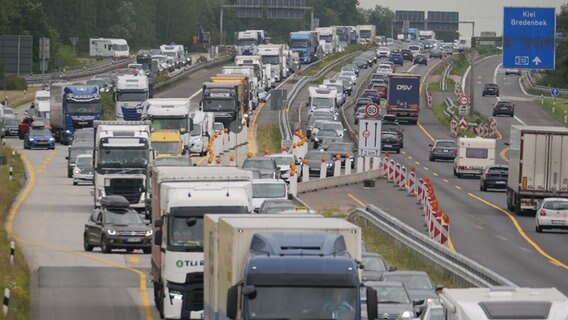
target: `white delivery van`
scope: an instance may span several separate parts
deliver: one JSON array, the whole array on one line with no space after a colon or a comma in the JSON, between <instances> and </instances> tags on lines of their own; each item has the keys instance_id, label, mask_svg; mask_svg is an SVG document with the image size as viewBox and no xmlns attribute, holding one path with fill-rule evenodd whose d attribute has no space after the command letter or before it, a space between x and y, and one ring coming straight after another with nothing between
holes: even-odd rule
<instances>
[{"instance_id":1,"label":"white delivery van","mask_svg":"<svg viewBox=\"0 0 568 320\"><path fill-rule=\"evenodd\" d=\"M214 134L213 128L214 118L214 114L211 112L196 111L190 115L193 120L193 127L190 133L190 144L189 149L192 154L197 154L203 156L207 154L207 149L209 142L210 137Z\"/></svg>"},{"instance_id":2,"label":"white delivery van","mask_svg":"<svg viewBox=\"0 0 568 320\"><path fill-rule=\"evenodd\" d=\"M464 175L481 175L485 167L491 165L495 164L495 158L496 140L487 138L478 137L472 138L462 137L458 137L456 142L457 148L457 155L454 160L454 175L460 178Z\"/></svg>"},{"instance_id":3,"label":"white delivery van","mask_svg":"<svg viewBox=\"0 0 568 320\"><path fill-rule=\"evenodd\" d=\"M287 183L281 179L254 179L252 183L253 189L253 204L254 212L258 212L259 209L263 202L268 199L280 199L284 200L292 198L288 191Z\"/></svg>"}]
</instances>

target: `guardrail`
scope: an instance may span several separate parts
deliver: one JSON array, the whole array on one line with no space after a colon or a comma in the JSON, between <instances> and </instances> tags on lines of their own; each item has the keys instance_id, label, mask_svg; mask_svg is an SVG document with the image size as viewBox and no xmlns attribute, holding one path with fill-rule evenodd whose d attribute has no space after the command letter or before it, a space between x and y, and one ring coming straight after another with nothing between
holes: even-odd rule
<instances>
[{"instance_id":1,"label":"guardrail","mask_svg":"<svg viewBox=\"0 0 568 320\"><path fill-rule=\"evenodd\" d=\"M446 91L447 89L447 79L454 65L453 60L448 60L450 61L444 70L442 74L442 78L440 84L440 90L442 91Z\"/></svg>"},{"instance_id":2,"label":"guardrail","mask_svg":"<svg viewBox=\"0 0 568 320\"><path fill-rule=\"evenodd\" d=\"M362 219L384 232L388 237L394 240L402 246L410 250L427 263L444 270L455 282L464 287L474 287L507 286L518 287L515 283L471 259L459 253L454 252L444 246L437 243L422 233L408 226L401 221L379 208L370 204L366 209L357 209L350 214L350 219Z\"/></svg>"},{"instance_id":3,"label":"guardrail","mask_svg":"<svg viewBox=\"0 0 568 320\"><path fill-rule=\"evenodd\" d=\"M302 193L320 190L329 188L333 188L346 185L354 184L368 179L373 180L377 179L382 176L382 169L376 169L374 170L369 170L364 172L354 173L338 176L327 177L324 179L311 179L307 181L304 181L298 184L297 191L298 193Z\"/></svg>"},{"instance_id":4,"label":"guardrail","mask_svg":"<svg viewBox=\"0 0 568 320\"><path fill-rule=\"evenodd\" d=\"M174 82L186 76L190 73L209 67L234 59L232 55L226 55L219 58L214 59L205 63L195 64L183 71L171 77L164 81L158 83L154 85L154 90Z\"/></svg>"},{"instance_id":5,"label":"guardrail","mask_svg":"<svg viewBox=\"0 0 568 320\"><path fill-rule=\"evenodd\" d=\"M551 88L550 86L537 85L535 80L534 78L538 73L539 77L541 75L535 70L529 70L526 74L526 79L527 79L526 83L529 88L532 89L539 91L543 94L550 94ZM568 96L568 89L566 89L558 88L560 95Z\"/></svg>"},{"instance_id":6,"label":"guardrail","mask_svg":"<svg viewBox=\"0 0 568 320\"><path fill-rule=\"evenodd\" d=\"M115 61L111 59L106 59L93 64L85 65L84 68L80 67L68 70L64 72L56 72L41 74L24 75L23 77L28 84L42 84L51 80L68 80L85 77L106 72L118 68L126 67L129 64L135 61L131 59L126 59Z\"/></svg>"}]
</instances>

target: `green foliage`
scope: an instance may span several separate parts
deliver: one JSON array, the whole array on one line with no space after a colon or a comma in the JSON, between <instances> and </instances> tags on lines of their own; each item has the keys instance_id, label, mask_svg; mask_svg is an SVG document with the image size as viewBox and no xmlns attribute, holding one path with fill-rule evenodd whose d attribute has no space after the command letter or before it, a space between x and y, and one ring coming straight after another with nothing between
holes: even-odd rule
<instances>
[{"instance_id":1,"label":"green foliage","mask_svg":"<svg viewBox=\"0 0 568 320\"><path fill-rule=\"evenodd\" d=\"M535 100L538 105L550 115L561 123L568 127L568 122L566 116L568 113L568 99L561 99L557 98L555 101L551 98L545 98L542 104L540 99Z\"/></svg>"},{"instance_id":2,"label":"green foliage","mask_svg":"<svg viewBox=\"0 0 568 320\"><path fill-rule=\"evenodd\" d=\"M557 40L556 55L556 70L546 71L543 78L539 82L539 84L553 87L568 88L568 42L565 38L561 40ZM568 4L563 4L557 16L556 25L556 31L559 32L568 33Z\"/></svg>"},{"instance_id":3,"label":"green foliage","mask_svg":"<svg viewBox=\"0 0 568 320\"><path fill-rule=\"evenodd\" d=\"M116 120L116 113L115 102L114 102L112 97L112 93L108 92L103 92L101 93L102 113L102 120Z\"/></svg>"},{"instance_id":4,"label":"green foliage","mask_svg":"<svg viewBox=\"0 0 568 320\"><path fill-rule=\"evenodd\" d=\"M62 63L63 66L68 67L72 67L76 66L81 65L81 61L77 58L75 51L74 51L72 46L68 46L64 45L59 48L58 54L58 58Z\"/></svg>"},{"instance_id":5,"label":"green foliage","mask_svg":"<svg viewBox=\"0 0 568 320\"><path fill-rule=\"evenodd\" d=\"M388 8L380 5L376 5L374 9L367 9L365 13L365 17L367 17L368 23L376 26L376 35L389 35L394 38L397 36L392 34L392 25L394 18L394 12Z\"/></svg>"},{"instance_id":6,"label":"green foliage","mask_svg":"<svg viewBox=\"0 0 568 320\"><path fill-rule=\"evenodd\" d=\"M5 83L6 85L6 90L22 90L27 89L27 83L25 79L21 77L14 75L8 75ZM3 81L2 80L2 89L4 85Z\"/></svg>"}]
</instances>

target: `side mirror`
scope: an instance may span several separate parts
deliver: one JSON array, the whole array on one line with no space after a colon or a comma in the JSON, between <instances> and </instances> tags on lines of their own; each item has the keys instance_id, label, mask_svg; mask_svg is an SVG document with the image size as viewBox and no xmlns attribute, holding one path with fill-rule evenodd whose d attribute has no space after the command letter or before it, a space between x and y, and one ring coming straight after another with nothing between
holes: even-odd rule
<instances>
[{"instance_id":1,"label":"side mirror","mask_svg":"<svg viewBox=\"0 0 568 320\"><path fill-rule=\"evenodd\" d=\"M237 284L229 288L229 289L227 293L227 304L226 308L227 316L230 319L236 319L237 315L238 303L239 299L238 294L239 284Z\"/></svg>"},{"instance_id":2,"label":"side mirror","mask_svg":"<svg viewBox=\"0 0 568 320\"><path fill-rule=\"evenodd\" d=\"M287 199L289 200L293 200L293 196L292 193L288 193L287 195Z\"/></svg>"},{"instance_id":3,"label":"side mirror","mask_svg":"<svg viewBox=\"0 0 568 320\"><path fill-rule=\"evenodd\" d=\"M388 269L389 272L397 271L397 267L395 266L390 266Z\"/></svg>"},{"instance_id":4,"label":"side mirror","mask_svg":"<svg viewBox=\"0 0 568 320\"><path fill-rule=\"evenodd\" d=\"M413 306L421 305L423 304L425 300L423 299L419 300L413 300L412 302Z\"/></svg>"},{"instance_id":5,"label":"side mirror","mask_svg":"<svg viewBox=\"0 0 568 320\"><path fill-rule=\"evenodd\" d=\"M184 147L182 150L182 153L180 154L185 155L187 154L187 149Z\"/></svg>"},{"instance_id":6,"label":"side mirror","mask_svg":"<svg viewBox=\"0 0 568 320\"><path fill-rule=\"evenodd\" d=\"M157 228L161 228L163 225L163 221L162 219L158 219L154 222L154 226Z\"/></svg>"},{"instance_id":7,"label":"side mirror","mask_svg":"<svg viewBox=\"0 0 568 320\"><path fill-rule=\"evenodd\" d=\"M367 302L366 300L367 310L367 317L369 320L373 320L377 319L378 313L378 306L377 291L371 287L367 287L366 290L366 296Z\"/></svg>"},{"instance_id":8,"label":"side mirror","mask_svg":"<svg viewBox=\"0 0 568 320\"><path fill-rule=\"evenodd\" d=\"M69 156L66 156L65 159L68 160L69 160Z\"/></svg>"},{"instance_id":9,"label":"side mirror","mask_svg":"<svg viewBox=\"0 0 568 320\"><path fill-rule=\"evenodd\" d=\"M428 144L429 147L433 147L433 144Z\"/></svg>"},{"instance_id":10,"label":"side mirror","mask_svg":"<svg viewBox=\"0 0 568 320\"><path fill-rule=\"evenodd\" d=\"M154 244L157 246L161 246L162 244L162 230L157 230L156 232L155 230L153 241L154 239Z\"/></svg>"},{"instance_id":11,"label":"side mirror","mask_svg":"<svg viewBox=\"0 0 568 320\"><path fill-rule=\"evenodd\" d=\"M437 284L436 287L435 291L438 292L442 291L444 289L444 285L440 284Z\"/></svg>"}]
</instances>

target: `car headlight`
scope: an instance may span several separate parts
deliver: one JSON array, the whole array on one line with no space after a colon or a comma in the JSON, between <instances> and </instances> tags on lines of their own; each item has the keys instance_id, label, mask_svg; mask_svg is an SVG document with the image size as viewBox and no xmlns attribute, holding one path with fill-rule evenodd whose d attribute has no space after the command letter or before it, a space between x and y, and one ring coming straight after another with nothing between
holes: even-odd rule
<instances>
[{"instance_id":1,"label":"car headlight","mask_svg":"<svg viewBox=\"0 0 568 320\"><path fill-rule=\"evenodd\" d=\"M332 167L333 165L333 163L332 162L328 162L327 165L327 167Z\"/></svg>"},{"instance_id":2,"label":"car headlight","mask_svg":"<svg viewBox=\"0 0 568 320\"><path fill-rule=\"evenodd\" d=\"M151 230L150 228L148 231L147 229L145 236L148 236L146 237L151 236L152 236L153 232L152 228Z\"/></svg>"},{"instance_id":3,"label":"car headlight","mask_svg":"<svg viewBox=\"0 0 568 320\"><path fill-rule=\"evenodd\" d=\"M316 137L315 136L314 141L318 142L320 140Z\"/></svg>"},{"instance_id":4,"label":"car headlight","mask_svg":"<svg viewBox=\"0 0 568 320\"><path fill-rule=\"evenodd\" d=\"M107 229L107 233L110 235L116 235L117 233L117 231L113 229Z\"/></svg>"},{"instance_id":5,"label":"car headlight","mask_svg":"<svg viewBox=\"0 0 568 320\"><path fill-rule=\"evenodd\" d=\"M49 140L51 142L55 141L56 140L52 137L50 137Z\"/></svg>"},{"instance_id":6,"label":"car headlight","mask_svg":"<svg viewBox=\"0 0 568 320\"><path fill-rule=\"evenodd\" d=\"M34 141L34 138L30 137L29 140L30 141Z\"/></svg>"},{"instance_id":7,"label":"car headlight","mask_svg":"<svg viewBox=\"0 0 568 320\"><path fill-rule=\"evenodd\" d=\"M73 171L74 174L80 174L82 171L80 168L76 167L75 167Z\"/></svg>"},{"instance_id":8,"label":"car headlight","mask_svg":"<svg viewBox=\"0 0 568 320\"><path fill-rule=\"evenodd\" d=\"M403 319L410 319L414 318L414 316L413 312L409 311L405 311L401 313L400 318Z\"/></svg>"}]
</instances>

